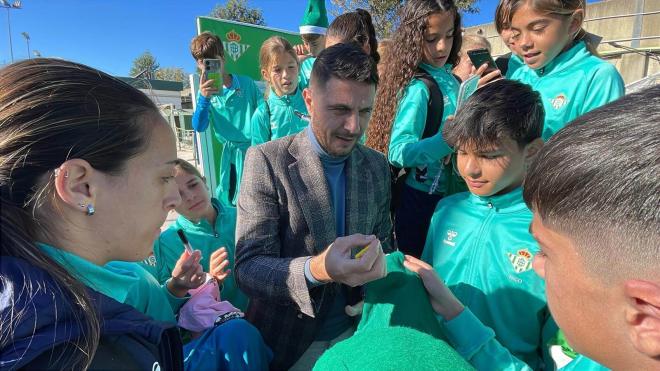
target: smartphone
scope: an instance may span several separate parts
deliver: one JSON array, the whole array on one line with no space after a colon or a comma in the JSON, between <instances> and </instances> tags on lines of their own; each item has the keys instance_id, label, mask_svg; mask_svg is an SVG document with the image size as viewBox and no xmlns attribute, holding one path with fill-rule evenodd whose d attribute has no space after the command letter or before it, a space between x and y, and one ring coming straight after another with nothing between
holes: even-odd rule
<instances>
[{"instance_id":1,"label":"smartphone","mask_svg":"<svg viewBox=\"0 0 660 371\"><path fill-rule=\"evenodd\" d=\"M214 80L214 85L213 83L214 88L220 91L222 79L222 71L221 73L222 61L219 59L203 59L204 71L205 76L205 80Z\"/></svg>"},{"instance_id":2,"label":"smartphone","mask_svg":"<svg viewBox=\"0 0 660 371\"><path fill-rule=\"evenodd\" d=\"M459 90L457 102L457 109L462 106L473 93L477 90L478 86L479 78L482 76L477 75L473 75L461 83Z\"/></svg>"},{"instance_id":3,"label":"smartphone","mask_svg":"<svg viewBox=\"0 0 660 371\"><path fill-rule=\"evenodd\" d=\"M484 64L488 63L488 69L497 69L497 66L494 61L487 48L481 48L479 49L469 50L467 53L469 58L476 69L478 69Z\"/></svg>"}]
</instances>

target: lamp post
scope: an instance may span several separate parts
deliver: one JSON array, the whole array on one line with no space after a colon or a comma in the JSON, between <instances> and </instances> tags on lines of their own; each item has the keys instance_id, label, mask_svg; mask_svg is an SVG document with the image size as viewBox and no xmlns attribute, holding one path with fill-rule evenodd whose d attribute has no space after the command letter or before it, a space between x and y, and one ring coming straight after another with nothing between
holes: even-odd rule
<instances>
[{"instance_id":1,"label":"lamp post","mask_svg":"<svg viewBox=\"0 0 660 371\"><path fill-rule=\"evenodd\" d=\"M7 11L8 30L10 49L11 60L12 64L14 61L13 52L13 48L11 35L10 16L10 10L13 9L21 9L21 0L16 0L12 3L10 4L8 0L0 0L0 7L5 8Z\"/></svg>"},{"instance_id":2,"label":"lamp post","mask_svg":"<svg viewBox=\"0 0 660 371\"><path fill-rule=\"evenodd\" d=\"M26 32L21 32L22 36L25 38L27 46L28 58L29 59L31 59L30 52L30 44L29 46L30 41L30 37L28 33Z\"/></svg>"}]
</instances>

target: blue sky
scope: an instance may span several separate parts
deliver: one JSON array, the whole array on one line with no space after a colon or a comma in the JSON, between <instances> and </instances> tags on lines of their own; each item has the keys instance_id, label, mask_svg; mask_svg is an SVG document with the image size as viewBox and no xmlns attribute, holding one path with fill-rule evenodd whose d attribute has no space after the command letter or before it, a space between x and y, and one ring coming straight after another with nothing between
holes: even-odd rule
<instances>
[{"instance_id":1,"label":"blue sky","mask_svg":"<svg viewBox=\"0 0 660 371\"><path fill-rule=\"evenodd\" d=\"M195 17L209 14L216 4L225 1L202 0L22 0L22 9L10 11L12 41L15 60L24 59L28 57L26 41L20 33L27 32L30 36L30 50L38 50L44 57L60 57L89 65L115 75L127 76L133 60L147 49L154 54L161 67L180 67L189 72L193 71L194 64L188 50L189 41L196 33ZM306 5L306 0L249 0L249 4L262 10L268 26L287 30L296 31ZM478 0L477 5L482 11L478 14L469 14L464 17L464 25L469 26L492 21L497 0ZM7 28L7 11L0 8L0 65L10 63L10 52ZM330 0L326 0L329 8Z\"/></svg>"}]
</instances>

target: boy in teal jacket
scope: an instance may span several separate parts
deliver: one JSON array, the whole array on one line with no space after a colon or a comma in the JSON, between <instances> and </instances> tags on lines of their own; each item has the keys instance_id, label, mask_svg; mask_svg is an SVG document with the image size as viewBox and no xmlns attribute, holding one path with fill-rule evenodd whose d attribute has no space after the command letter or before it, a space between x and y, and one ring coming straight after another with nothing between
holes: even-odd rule
<instances>
[{"instance_id":1,"label":"boy in teal jacket","mask_svg":"<svg viewBox=\"0 0 660 371\"><path fill-rule=\"evenodd\" d=\"M541 248L532 266L545 281L548 305L554 318L565 334L565 338L574 350L614 370L660 370L660 203L660 133L657 128L660 115L660 85L623 98L580 117L557 133L539 153L528 169L524 182L524 199L533 212L531 231ZM581 364L570 369L582 370ZM579 356L569 366L579 361Z\"/></svg>"},{"instance_id":2,"label":"boy in teal jacket","mask_svg":"<svg viewBox=\"0 0 660 371\"><path fill-rule=\"evenodd\" d=\"M523 201L521 187L525 167L542 146L543 110L539 94L526 85L511 80L498 80L479 89L458 112L454 121L445 125L443 132L444 138L457 152L456 165L461 176L465 179L470 192L456 194L440 201L433 215L422 258L444 279L445 295L439 313L447 336L456 349L477 369L540 369L549 358L545 344L558 331L547 309L543 282L532 270L532 260L540 249L528 229L533 216ZM408 256L407 261L418 266L423 263Z\"/></svg>"},{"instance_id":3,"label":"boy in teal jacket","mask_svg":"<svg viewBox=\"0 0 660 371\"><path fill-rule=\"evenodd\" d=\"M212 124L215 137L222 146L219 170L219 183L215 191L215 195L224 205L235 206L238 193L240 189L244 155L251 144L251 118L258 106L263 101L263 97L254 81L250 77L233 74L229 74L224 68L224 51L222 43L218 37L208 32L204 32L193 39L191 43L191 52L197 63L198 67L202 72L196 108L193 115L192 124L195 131L204 132ZM205 58L219 59L223 62L222 82L205 79L203 62ZM220 91L213 86L220 86Z\"/></svg>"}]
</instances>

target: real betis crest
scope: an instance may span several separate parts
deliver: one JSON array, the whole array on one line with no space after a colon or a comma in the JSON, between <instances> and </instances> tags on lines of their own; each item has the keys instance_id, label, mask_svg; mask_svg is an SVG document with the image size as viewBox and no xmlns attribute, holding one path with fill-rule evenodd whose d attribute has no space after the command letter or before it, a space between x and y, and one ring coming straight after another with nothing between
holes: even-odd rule
<instances>
[{"instance_id":1,"label":"real betis crest","mask_svg":"<svg viewBox=\"0 0 660 371\"><path fill-rule=\"evenodd\" d=\"M234 29L229 32L225 34L227 41L223 42L226 53L236 62L245 52L250 46L246 44L240 44L241 37Z\"/></svg>"},{"instance_id":2,"label":"real betis crest","mask_svg":"<svg viewBox=\"0 0 660 371\"><path fill-rule=\"evenodd\" d=\"M532 262L533 256L527 248L518 250L515 254L508 252L507 251L507 255L516 273L522 273L527 271L532 268Z\"/></svg>"}]
</instances>

